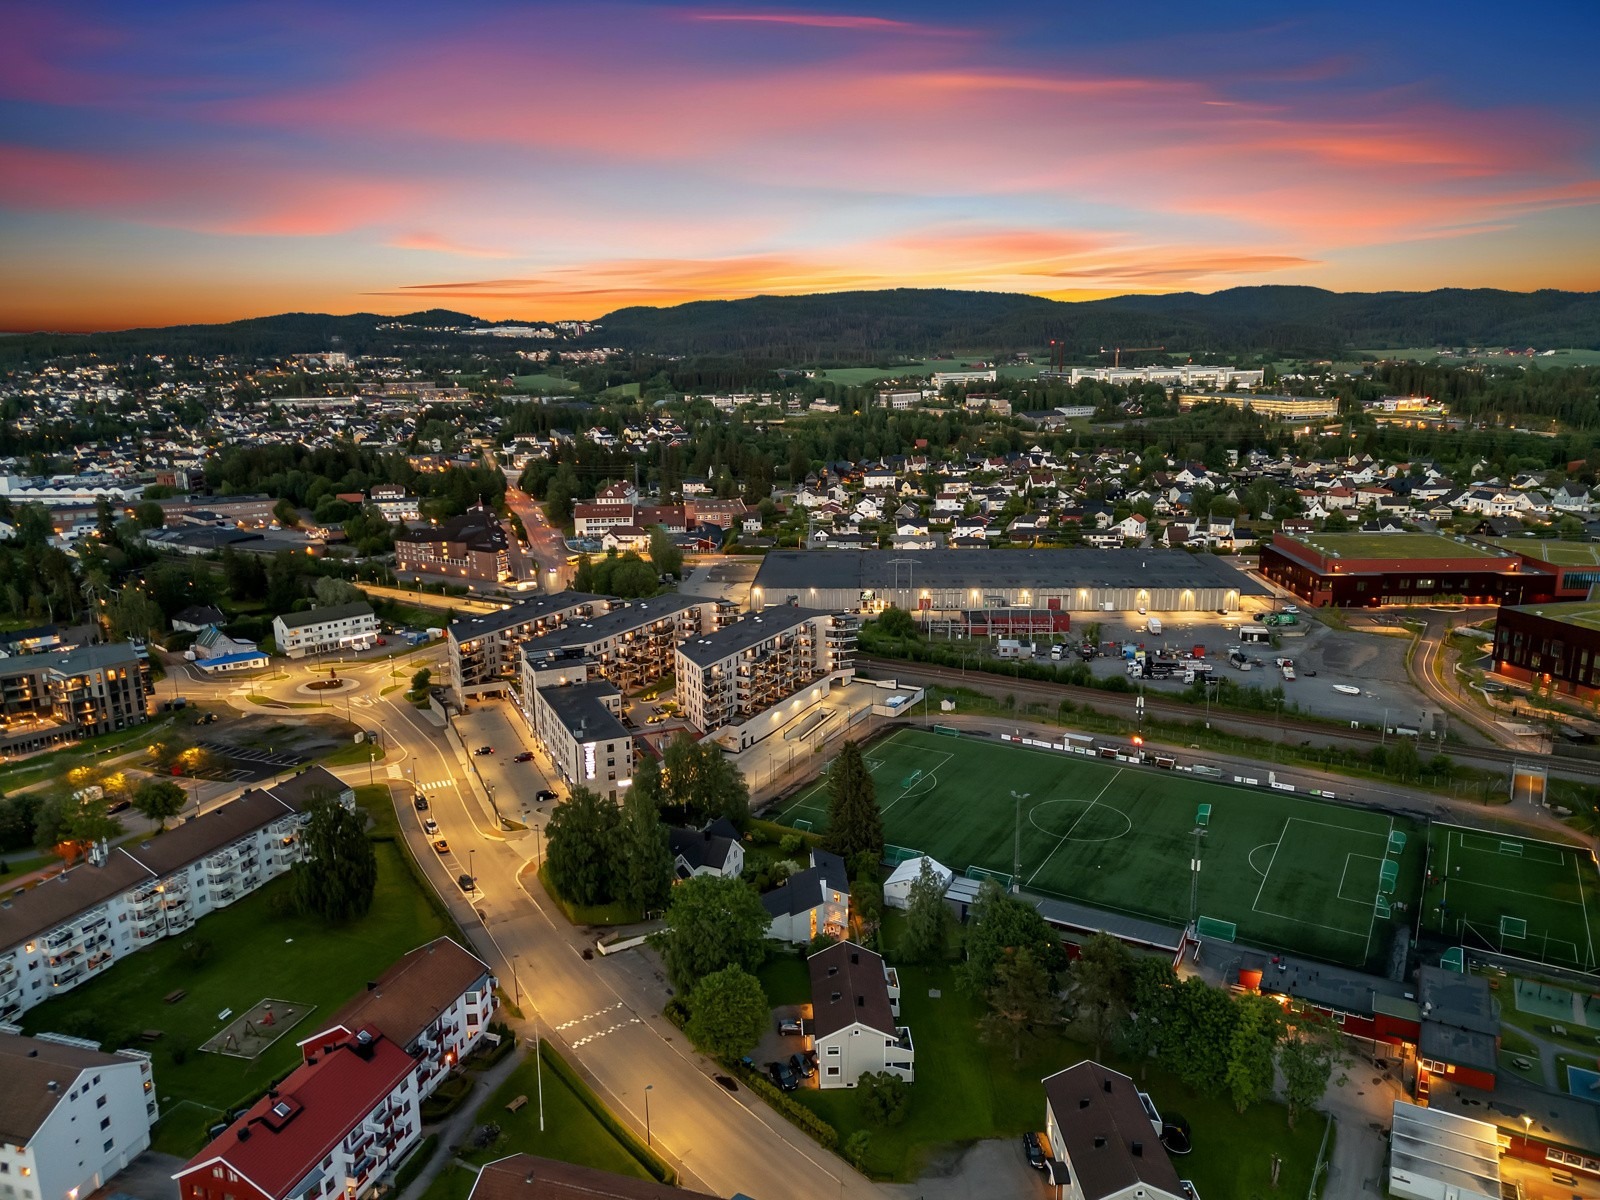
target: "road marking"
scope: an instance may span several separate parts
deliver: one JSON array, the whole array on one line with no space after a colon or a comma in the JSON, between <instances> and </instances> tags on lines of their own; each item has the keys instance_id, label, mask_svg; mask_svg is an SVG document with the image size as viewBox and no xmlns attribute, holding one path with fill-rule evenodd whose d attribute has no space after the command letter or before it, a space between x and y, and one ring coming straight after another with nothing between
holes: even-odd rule
<instances>
[{"instance_id":1,"label":"road marking","mask_svg":"<svg viewBox=\"0 0 1600 1200\"><path fill-rule=\"evenodd\" d=\"M623 1003L620 999L617 1003L591 1012L576 1018L571 1019L564 1023L553 1026L558 1030L564 1030L581 1023L600 1017L624 1007Z\"/></svg>"},{"instance_id":2,"label":"road marking","mask_svg":"<svg viewBox=\"0 0 1600 1200\"><path fill-rule=\"evenodd\" d=\"M1079 823L1089 814L1122 773L1123 768L1118 768L1099 794L1091 800L1089 807L1085 809L1069 828L1067 832L1060 837L1056 845L1050 852L1042 863L1028 879L1027 884L1031 886L1033 881L1063 844L1069 839Z\"/></svg>"},{"instance_id":3,"label":"road marking","mask_svg":"<svg viewBox=\"0 0 1600 1200\"><path fill-rule=\"evenodd\" d=\"M578 1039L571 1043L574 1048L580 1047L590 1042L595 1041L619 1030L626 1028L630 1025L642 1024L641 1018L633 1017L627 1021L618 1023L601 1030Z\"/></svg>"}]
</instances>

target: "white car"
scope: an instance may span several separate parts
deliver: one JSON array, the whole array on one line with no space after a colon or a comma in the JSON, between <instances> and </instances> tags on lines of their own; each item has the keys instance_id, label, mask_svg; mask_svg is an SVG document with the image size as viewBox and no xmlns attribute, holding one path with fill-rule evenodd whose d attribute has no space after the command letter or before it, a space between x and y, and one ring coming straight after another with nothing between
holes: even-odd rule
<instances>
[{"instance_id":1,"label":"white car","mask_svg":"<svg viewBox=\"0 0 1600 1200\"><path fill-rule=\"evenodd\" d=\"M436 834L439 828L435 820L430 817L424 819L422 825L424 833L430 836Z\"/></svg>"}]
</instances>

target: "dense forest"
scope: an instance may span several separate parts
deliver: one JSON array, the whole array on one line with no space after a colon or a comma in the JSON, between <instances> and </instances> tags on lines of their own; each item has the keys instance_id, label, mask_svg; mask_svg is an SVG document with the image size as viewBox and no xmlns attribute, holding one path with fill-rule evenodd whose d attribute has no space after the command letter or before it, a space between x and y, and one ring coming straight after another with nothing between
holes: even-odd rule
<instances>
[{"instance_id":1,"label":"dense forest","mask_svg":"<svg viewBox=\"0 0 1600 1200\"><path fill-rule=\"evenodd\" d=\"M1029 295L928 289L902 289L694 302L665 308L631 307L606 314L584 343L649 354L724 357L756 365L874 362L941 353L1040 352L1054 338L1079 362L1106 346L1162 346L1188 355L1249 354L1326 356L1353 349L1477 345L1600 348L1600 294L1449 289L1415 293L1335 293L1313 288L1265 286L1233 289L1211 294L1133 295L1072 304ZM486 339L439 331L442 326L468 327L480 322L464 314L440 310L404 316L285 314L224 324L82 335L36 334L0 339L0 365L64 355L164 353L269 357L337 348L356 354L506 354L509 343L486 347Z\"/></svg>"}]
</instances>

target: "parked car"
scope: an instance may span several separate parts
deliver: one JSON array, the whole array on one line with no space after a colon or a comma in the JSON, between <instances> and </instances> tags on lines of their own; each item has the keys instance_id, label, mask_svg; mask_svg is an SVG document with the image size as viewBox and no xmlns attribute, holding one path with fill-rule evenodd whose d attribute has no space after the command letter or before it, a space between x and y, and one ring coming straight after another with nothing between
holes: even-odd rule
<instances>
[{"instance_id":1,"label":"parked car","mask_svg":"<svg viewBox=\"0 0 1600 1200\"><path fill-rule=\"evenodd\" d=\"M425 794L418 794L414 799L414 806L417 811L427 811L429 807L429 803Z\"/></svg>"},{"instance_id":2,"label":"parked car","mask_svg":"<svg viewBox=\"0 0 1600 1200\"><path fill-rule=\"evenodd\" d=\"M430 817L424 819L422 822L423 831L428 835L433 835L437 833L439 828L437 822Z\"/></svg>"},{"instance_id":3,"label":"parked car","mask_svg":"<svg viewBox=\"0 0 1600 1200\"><path fill-rule=\"evenodd\" d=\"M475 756L485 756L494 754L494 747L487 745L478 747L474 751Z\"/></svg>"},{"instance_id":4,"label":"parked car","mask_svg":"<svg viewBox=\"0 0 1600 1200\"><path fill-rule=\"evenodd\" d=\"M799 1086L799 1078L792 1068L785 1062L774 1061L767 1064L767 1071L774 1084L784 1091L796 1091Z\"/></svg>"},{"instance_id":5,"label":"parked car","mask_svg":"<svg viewBox=\"0 0 1600 1200\"><path fill-rule=\"evenodd\" d=\"M387 645L387 638L380 636L376 639L376 645L383 646Z\"/></svg>"},{"instance_id":6,"label":"parked car","mask_svg":"<svg viewBox=\"0 0 1600 1200\"><path fill-rule=\"evenodd\" d=\"M534 754L530 751L524 751L518 753L515 757L514 761L520 763L531 762L534 758Z\"/></svg>"},{"instance_id":7,"label":"parked car","mask_svg":"<svg viewBox=\"0 0 1600 1200\"><path fill-rule=\"evenodd\" d=\"M472 875L464 873L458 877L458 884L462 891L469 894L475 890L475 881Z\"/></svg>"},{"instance_id":8,"label":"parked car","mask_svg":"<svg viewBox=\"0 0 1600 1200\"><path fill-rule=\"evenodd\" d=\"M801 1078L811 1078L815 1073L815 1066L805 1057L797 1053L790 1056L789 1065Z\"/></svg>"},{"instance_id":9,"label":"parked car","mask_svg":"<svg viewBox=\"0 0 1600 1200\"><path fill-rule=\"evenodd\" d=\"M219 719L217 713L206 713L197 719L195 725L208 725L214 723Z\"/></svg>"},{"instance_id":10,"label":"parked car","mask_svg":"<svg viewBox=\"0 0 1600 1200\"><path fill-rule=\"evenodd\" d=\"M1029 1166L1037 1170L1045 1170L1047 1166L1047 1160L1039 1143L1037 1135L1032 1132L1025 1132L1022 1136L1022 1147Z\"/></svg>"},{"instance_id":11,"label":"parked car","mask_svg":"<svg viewBox=\"0 0 1600 1200\"><path fill-rule=\"evenodd\" d=\"M779 1021L778 1028L780 1035L789 1036L800 1036L802 1032L802 1024L798 1018L786 1018Z\"/></svg>"},{"instance_id":12,"label":"parked car","mask_svg":"<svg viewBox=\"0 0 1600 1200\"><path fill-rule=\"evenodd\" d=\"M447 840L443 838L438 838L431 843L432 847L438 854L443 855L449 853L449 846Z\"/></svg>"},{"instance_id":13,"label":"parked car","mask_svg":"<svg viewBox=\"0 0 1600 1200\"><path fill-rule=\"evenodd\" d=\"M557 797L555 792L548 789L542 789L536 793L536 802L539 803L555 800Z\"/></svg>"}]
</instances>

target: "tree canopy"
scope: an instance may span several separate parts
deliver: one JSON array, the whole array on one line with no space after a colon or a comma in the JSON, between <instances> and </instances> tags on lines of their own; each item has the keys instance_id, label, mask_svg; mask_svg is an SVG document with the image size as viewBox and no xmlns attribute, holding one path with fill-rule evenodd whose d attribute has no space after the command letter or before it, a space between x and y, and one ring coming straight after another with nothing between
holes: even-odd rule
<instances>
[{"instance_id":1,"label":"tree canopy","mask_svg":"<svg viewBox=\"0 0 1600 1200\"><path fill-rule=\"evenodd\" d=\"M694 987L688 998L689 1017L685 1030L697 1047L725 1062L734 1062L754 1049L768 1027L770 1009L760 981L736 964L731 964L702 978Z\"/></svg>"},{"instance_id":2,"label":"tree canopy","mask_svg":"<svg viewBox=\"0 0 1600 1200\"><path fill-rule=\"evenodd\" d=\"M826 848L851 863L860 855L869 855L874 862L882 858L884 846L883 822L876 800L874 783L865 765L859 744L848 740L829 766L827 780L829 797L828 826L825 841Z\"/></svg>"},{"instance_id":3,"label":"tree canopy","mask_svg":"<svg viewBox=\"0 0 1600 1200\"><path fill-rule=\"evenodd\" d=\"M587 906L606 903L615 897L619 811L615 803L584 787L573 788L568 798L554 805L546 829L546 861L549 881L559 895L572 904Z\"/></svg>"},{"instance_id":4,"label":"tree canopy","mask_svg":"<svg viewBox=\"0 0 1600 1200\"><path fill-rule=\"evenodd\" d=\"M371 907L378 876L375 850L365 831L365 813L345 808L335 797L315 796L307 806L311 818L300 836L303 856L292 868L292 892L300 912L317 915L330 922L340 922L365 914Z\"/></svg>"},{"instance_id":5,"label":"tree canopy","mask_svg":"<svg viewBox=\"0 0 1600 1200\"><path fill-rule=\"evenodd\" d=\"M753 973L765 958L765 936L771 921L758 895L741 880L708 875L694 877L674 887L667 911L666 964L675 989L689 993L700 980L732 964Z\"/></svg>"}]
</instances>

